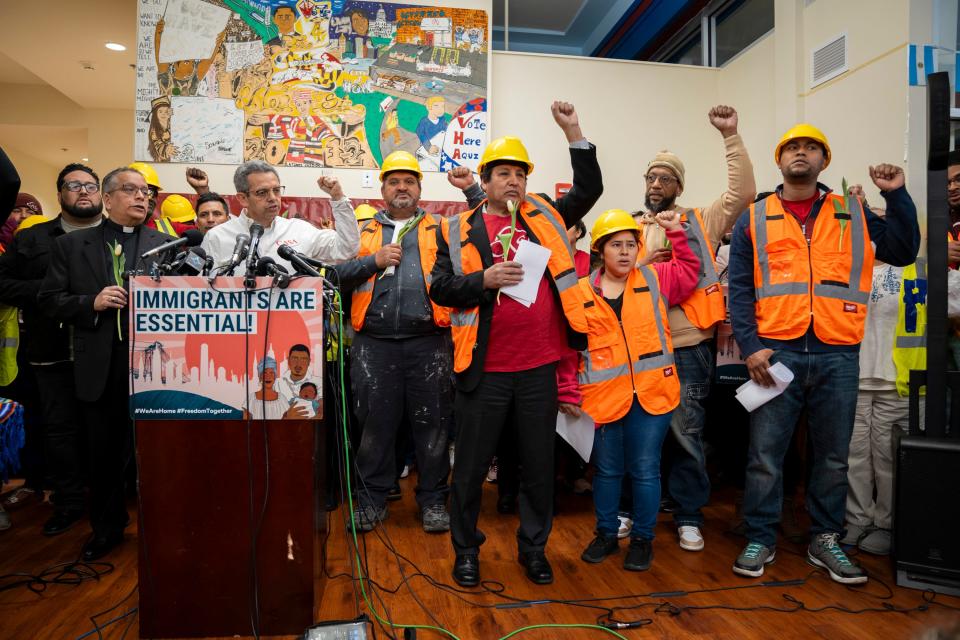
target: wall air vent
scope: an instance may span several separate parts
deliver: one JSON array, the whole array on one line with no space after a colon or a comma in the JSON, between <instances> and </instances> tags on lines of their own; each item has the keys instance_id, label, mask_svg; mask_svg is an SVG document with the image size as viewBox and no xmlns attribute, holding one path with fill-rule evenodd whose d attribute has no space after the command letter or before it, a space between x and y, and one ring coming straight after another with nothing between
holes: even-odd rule
<instances>
[{"instance_id":1,"label":"wall air vent","mask_svg":"<svg viewBox=\"0 0 960 640\"><path fill-rule=\"evenodd\" d=\"M843 73L848 70L847 53L847 34L843 33L830 41L812 51L811 58L811 67L812 71L811 88L821 84Z\"/></svg>"}]
</instances>

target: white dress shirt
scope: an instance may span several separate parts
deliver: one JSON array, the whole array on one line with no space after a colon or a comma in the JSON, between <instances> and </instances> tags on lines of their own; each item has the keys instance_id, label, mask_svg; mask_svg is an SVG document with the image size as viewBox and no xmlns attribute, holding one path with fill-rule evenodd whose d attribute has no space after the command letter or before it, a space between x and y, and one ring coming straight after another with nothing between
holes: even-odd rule
<instances>
[{"instance_id":1,"label":"white dress shirt","mask_svg":"<svg viewBox=\"0 0 960 640\"><path fill-rule=\"evenodd\" d=\"M332 265L354 258L359 250L359 231L352 205L348 198L340 200L331 202L336 230L320 229L301 219L288 219L277 216L264 231L259 243L258 252L261 257L269 256L293 273L292 265L278 255L277 249L282 243L302 254ZM201 247L205 250L207 255L213 257L215 269L229 262L232 255L237 235L249 233L253 220L247 216L245 209L241 214L213 228L205 234ZM243 273L244 269L241 264L234 272Z\"/></svg>"}]
</instances>

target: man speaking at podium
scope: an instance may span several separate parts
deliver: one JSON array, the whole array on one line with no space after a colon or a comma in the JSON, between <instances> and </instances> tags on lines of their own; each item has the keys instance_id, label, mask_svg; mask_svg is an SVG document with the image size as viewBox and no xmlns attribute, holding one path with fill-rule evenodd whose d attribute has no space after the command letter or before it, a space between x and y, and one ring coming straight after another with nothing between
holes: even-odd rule
<instances>
[{"instance_id":1,"label":"man speaking at podium","mask_svg":"<svg viewBox=\"0 0 960 640\"><path fill-rule=\"evenodd\" d=\"M94 535L83 546L82 559L88 563L104 556L123 541L123 531L128 521L125 505L124 470L132 461L132 428L128 407L129 350L128 279L117 271L138 270L147 272L160 255L141 261L138 256L169 241L171 237L143 225L147 212L149 189L144 177L134 169L119 167L105 176L102 187L103 203L109 217L101 225L61 236L53 244L49 268L40 289L38 300L41 310L56 320L71 324L76 392L87 437L88 458L90 462L90 518Z\"/></svg>"},{"instance_id":2,"label":"man speaking at podium","mask_svg":"<svg viewBox=\"0 0 960 640\"><path fill-rule=\"evenodd\" d=\"M235 254L238 236L245 234L252 237L251 229L256 222L263 230L258 245L259 257L270 257L293 272L291 264L277 253L277 248L286 244L298 253L325 263L339 263L355 257L359 249L359 234L351 202L345 197L337 178L325 176L318 179L319 187L330 196L336 229L320 229L303 220L279 217L284 187L280 183L279 176L274 167L264 161L254 160L241 164L234 173L234 182L238 199L243 207L240 215L210 230L205 236L201 246L214 261L215 271L225 267L223 275L233 275L235 268L242 275L244 270Z\"/></svg>"}]
</instances>

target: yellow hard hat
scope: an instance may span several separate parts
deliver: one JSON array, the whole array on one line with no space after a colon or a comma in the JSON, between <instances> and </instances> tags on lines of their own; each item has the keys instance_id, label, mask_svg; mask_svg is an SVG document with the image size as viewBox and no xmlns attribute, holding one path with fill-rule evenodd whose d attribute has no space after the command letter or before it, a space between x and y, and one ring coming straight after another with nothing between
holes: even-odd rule
<instances>
[{"instance_id":1,"label":"yellow hard hat","mask_svg":"<svg viewBox=\"0 0 960 640\"><path fill-rule=\"evenodd\" d=\"M38 214L29 216L23 219L15 230L14 233L15 235L21 231L41 223L49 221L50 219L43 215Z\"/></svg>"},{"instance_id":2,"label":"yellow hard hat","mask_svg":"<svg viewBox=\"0 0 960 640\"><path fill-rule=\"evenodd\" d=\"M639 232L640 230L637 222L629 212L621 209L611 209L602 213L598 218L594 224L591 233L591 250L596 250L599 241L605 237L621 231L629 230Z\"/></svg>"},{"instance_id":3,"label":"yellow hard hat","mask_svg":"<svg viewBox=\"0 0 960 640\"><path fill-rule=\"evenodd\" d=\"M534 166L530 160L527 150L519 138L512 136L506 136L497 139L488 144L483 153L477 169L478 174L482 172L487 164L498 161L511 161L526 165L527 169L527 175L532 174Z\"/></svg>"},{"instance_id":4,"label":"yellow hard hat","mask_svg":"<svg viewBox=\"0 0 960 640\"><path fill-rule=\"evenodd\" d=\"M178 194L171 194L164 199L161 205L161 215L175 222L185 223L196 219L196 214L192 205L188 199Z\"/></svg>"},{"instance_id":5,"label":"yellow hard hat","mask_svg":"<svg viewBox=\"0 0 960 640\"><path fill-rule=\"evenodd\" d=\"M407 151L398 150L388 154L382 163L379 178L382 183L386 174L395 171L407 171L413 173L417 176L418 180L422 180L422 174L420 170L419 164L415 156Z\"/></svg>"},{"instance_id":6,"label":"yellow hard hat","mask_svg":"<svg viewBox=\"0 0 960 640\"><path fill-rule=\"evenodd\" d=\"M778 165L780 161L781 151L784 145L793 140L804 138L812 139L822 144L825 150L825 159L824 170L830 164L831 158L831 150L826 137L817 127L807 123L802 123L795 125L783 135L775 150L775 160Z\"/></svg>"},{"instance_id":7,"label":"yellow hard hat","mask_svg":"<svg viewBox=\"0 0 960 640\"><path fill-rule=\"evenodd\" d=\"M141 173L144 177L148 185L154 186L159 190L163 190L156 172L151 165L143 162L134 162L127 166L128 168L133 169Z\"/></svg>"},{"instance_id":8,"label":"yellow hard hat","mask_svg":"<svg viewBox=\"0 0 960 640\"><path fill-rule=\"evenodd\" d=\"M376 215L377 211L373 206L363 203L354 208L356 219L358 222L372 219Z\"/></svg>"}]
</instances>

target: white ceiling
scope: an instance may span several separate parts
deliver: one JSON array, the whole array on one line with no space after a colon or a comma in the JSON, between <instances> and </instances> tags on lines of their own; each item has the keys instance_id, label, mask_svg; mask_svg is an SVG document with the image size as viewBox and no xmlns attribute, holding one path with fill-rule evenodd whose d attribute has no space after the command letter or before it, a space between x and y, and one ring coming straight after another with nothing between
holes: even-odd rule
<instances>
[{"instance_id":1,"label":"white ceiling","mask_svg":"<svg viewBox=\"0 0 960 640\"><path fill-rule=\"evenodd\" d=\"M53 4L34 0L2 0L0 7L0 81L27 84L47 83L83 108L132 109L134 104L134 88L135 70L129 66L135 62L136 16L137 1L133 0L83 0ZM104 47L109 40L129 47L123 52L113 52ZM90 63L95 70L83 70L82 62ZM6 65L7 59L13 60L14 65Z\"/></svg>"}]
</instances>

